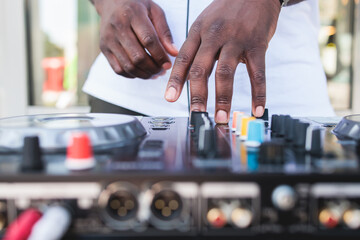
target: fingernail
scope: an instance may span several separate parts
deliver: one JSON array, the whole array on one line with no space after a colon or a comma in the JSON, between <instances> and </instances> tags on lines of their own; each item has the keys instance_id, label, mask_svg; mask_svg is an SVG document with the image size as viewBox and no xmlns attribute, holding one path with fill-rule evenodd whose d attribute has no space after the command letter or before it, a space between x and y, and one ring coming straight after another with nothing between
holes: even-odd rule
<instances>
[{"instance_id":1,"label":"fingernail","mask_svg":"<svg viewBox=\"0 0 360 240\"><path fill-rule=\"evenodd\" d=\"M223 110L219 110L218 112L217 110L216 118L216 122L222 124L226 124L228 119L227 116L227 112L226 112Z\"/></svg>"},{"instance_id":2,"label":"fingernail","mask_svg":"<svg viewBox=\"0 0 360 240\"><path fill-rule=\"evenodd\" d=\"M177 92L175 88L174 87L170 87L166 92L165 98L167 99L165 100L172 102L176 100L176 96Z\"/></svg>"},{"instance_id":3,"label":"fingernail","mask_svg":"<svg viewBox=\"0 0 360 240\"><path fill-rule=\"evenodd\" d=\"M163 64L162 67L163 69L168 70L171 68L172 64L169 62L167 62Z\"/></svg>"},{"instance_id":4,"label":"fingernail","mask_svg":"<svg viewBox=\"0 0 360 240\"><path fill-rule=\"evenodd\" d=\"M178 52L179 51L176 45L173 43L172 46L172 48Z\"/></svg>"},{"instance_id":5,"label":"fingernail","mask_svg":"<svg viewBox=\"0 0 360 240\"><path fill-rule=\"evenodd\" d=\"M262 117L264 113L264 107L260 106L256 107L255 113L255 117Z\"/></svg>"}]
</instances>

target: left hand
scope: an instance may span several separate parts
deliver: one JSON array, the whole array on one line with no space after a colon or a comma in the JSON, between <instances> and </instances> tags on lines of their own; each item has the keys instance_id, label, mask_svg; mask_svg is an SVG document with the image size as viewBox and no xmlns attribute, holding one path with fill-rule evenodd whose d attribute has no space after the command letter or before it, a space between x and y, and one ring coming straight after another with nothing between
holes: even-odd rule
<instances>
[{"instance_id":1,"label":"left hand","mask_svg":"<svg viewBox=\"0 0 360 240\"><path fill-rule=\"evenodd\" d=\"M206 111L208 92L207 82L216 61L219 60L215 74L216 88L216 109L215 122L220 123L228 123L230 116L234 77L237 65L241 62L246 64L252 87L252 111L255 116L259 117L263 115L266 99L265 62L265 56L268 44L275 32L280 11L280 0L214 0L199 16L190 29L188 38L183 45L176 59L168 84L165 96L167 101L175 102L179 97L187 77L190 82L191 96L191 111Z\"/></svg>"}]
</instances>

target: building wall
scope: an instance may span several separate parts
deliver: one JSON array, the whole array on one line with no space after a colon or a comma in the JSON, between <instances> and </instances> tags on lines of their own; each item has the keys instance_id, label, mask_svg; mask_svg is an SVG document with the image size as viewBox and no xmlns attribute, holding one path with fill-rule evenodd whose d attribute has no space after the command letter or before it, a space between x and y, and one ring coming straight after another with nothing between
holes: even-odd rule
<instances>
[{"instance_id":1,"label":"building wall","mask_svg":"<svg viewBox=\"0 0 360 240\"><path fill-rule=\"evenodd\" d=\"M27 78L26 61L25 38L24 6L24 0L1 0L0 3L0 78L0 117L8 116L21 115L26 113L27 101Z\"/></svg>"}]
</instances>

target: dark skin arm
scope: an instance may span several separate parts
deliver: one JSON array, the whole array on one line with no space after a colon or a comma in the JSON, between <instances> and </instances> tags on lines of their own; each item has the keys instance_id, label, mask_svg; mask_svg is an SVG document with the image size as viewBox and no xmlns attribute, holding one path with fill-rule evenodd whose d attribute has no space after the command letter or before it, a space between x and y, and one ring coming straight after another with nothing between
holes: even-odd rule
<instances>
[{"instance_id":1,"label":"dark skin arm","mask_svg":"<svg viewBox=\"0 0 360 240\"><path fill-rule=\"evenodd\" d=\"M189 31L189 35L179 52L170 77L165 95L166 100L170 102L176 101L180 95L186 80L190 80L191 102L191 111L206 111L208 92L207 81L217 60L219 62L215 71L216 91L216 108L215 121L224 125L229 122L235 71L239 63L246 64L252 86L252 113L259 118L263 115L266 99L265 56L269 43L275 32L280 11L280 0L214 0L200 15L196 20ZM296 0L292 3L300 2Z\"/></svg>"},{"instance_id":2,"label":"dark skin arm","mask_svg":"<svg viewBox=\"0 0 360 240\"><path fill-rule=\"evenodd\" d=\"M91 0L101 18L100 41L100 47L114 71L118 74L129 78L133 78L137 77L145 79L151 78L162 72L171 68L171 63L168 54L176 56L178 51L173 44L172 36L163 11L161 8L150 0Z\"/></svg>"}]
</instances>

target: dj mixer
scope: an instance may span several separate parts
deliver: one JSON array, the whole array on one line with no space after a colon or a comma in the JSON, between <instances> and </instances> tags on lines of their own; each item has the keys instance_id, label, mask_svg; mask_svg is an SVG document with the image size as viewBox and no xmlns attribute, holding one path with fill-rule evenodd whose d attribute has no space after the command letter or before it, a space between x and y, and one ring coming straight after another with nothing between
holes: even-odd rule
<instances>
[{"instance_id":1,"label":"dj mixer","mask_svg":"<svg viewBox=\"0 0 360 240\"><path fill-rule=\"evenodd\" d=\"M136 117L108 114L72 114L28 116L0 119L0 234L6 239L167 239L217 239L221 238L234 239L360 239L360 171L359 167L360 145L360 115L346 116L335 126L332 118L296 118L285 115L272 115L269 120L267 112L260 120L235 111L230 125L216 125L206 112L193 112L190 118L158 117Z\"/></svg>"}]
</instances>

